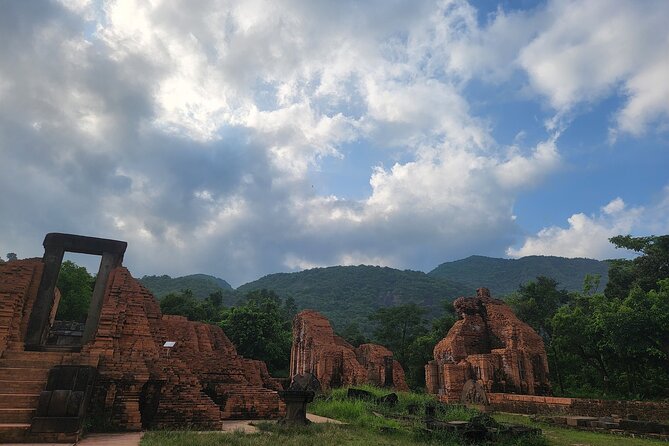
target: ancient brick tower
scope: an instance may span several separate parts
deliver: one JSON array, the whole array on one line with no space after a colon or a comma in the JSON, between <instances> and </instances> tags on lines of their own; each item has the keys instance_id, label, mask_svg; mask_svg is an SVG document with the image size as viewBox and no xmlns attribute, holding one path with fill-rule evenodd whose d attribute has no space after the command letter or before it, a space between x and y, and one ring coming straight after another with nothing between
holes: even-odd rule
<instances>
[{"instance_id":1,"label":"ancient brick tower","mask_svg":"<svg viewBox=\"0 0 669 446\"><path fill-rule=\"evenodd\" d=\"M217 428L223 418L276 418L286 410L276 392L281 386L268 373L264 363L240 357L220 327L188 321L181 316L162 316L157 300L121 264L126 246L125 242L62 234L48 234L44 240L45 254L42 259L27 259L0 264L0 441L45 440L51 441L76 438L82 416L90 416L110 427L133 430L149 427L164 427L184 425ZM47 342L58 304L59 294L55 287L64 252L77 252L101 256L101 262L86 323L77 344L53 345ZM176 343L169 351L163 347L168 340Z\"/></svg>"},{"instance_id":2,"label":"ancient brick tower","mask_svg":"<svg viewBox=\"0 0 669 446\"><path fill-rule=\"evenodd\" d=\"M291 352L290 377L300 374L310 373L317 377L323 389L366 383L394 388L398 390L408 390L403 369L399 362L393 359L393 353L385 347L375 344L363 344L356 348L335 334L327 318L314 310L304 310L294 317L293 324L293 341Z\"/></svg>"},{"instance_id":3,"label":"ancient brick tower","mask_svg":"<svg viewBox=\"0 0 669 446\"><path fill-rule=\"evenodd\" d=\"M438 395L442 401L486 403L486 392L502 392L535 395L545 395L550 393L548 366L543 340L531 327L518 319L509 306L500 300L491 298L489 289L479 288L476 297L468 298L461 297L453 303L460 318L444 338L434 347L434 359L425 366L427 392Z\"/></svg>"}]
</instances>

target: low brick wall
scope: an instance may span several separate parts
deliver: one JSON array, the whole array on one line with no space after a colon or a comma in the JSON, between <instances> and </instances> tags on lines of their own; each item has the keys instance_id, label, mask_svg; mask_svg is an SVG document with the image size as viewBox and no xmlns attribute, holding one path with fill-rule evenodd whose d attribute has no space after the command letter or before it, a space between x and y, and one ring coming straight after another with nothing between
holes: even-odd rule
<instances>
[{"instance_id":1,"label":"low brick wall","mask_svg":"<svg viewBox=\"0 0 669 446\"><path fill-rule=\"evenodd\" d=\"M634 416L641 420L660 421L669 421L669 403L632 401L601 400L593 399L549 397L498 393L489 393L490 409L497 411L528 414L565 414L583 416L601 417L616 414L623 417Z\"/></svg>"}]
</instances>

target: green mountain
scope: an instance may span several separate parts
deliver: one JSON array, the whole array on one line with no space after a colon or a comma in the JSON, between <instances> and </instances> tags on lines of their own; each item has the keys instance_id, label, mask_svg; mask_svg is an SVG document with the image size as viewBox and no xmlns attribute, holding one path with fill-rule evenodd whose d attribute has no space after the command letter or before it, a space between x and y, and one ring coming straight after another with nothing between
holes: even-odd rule
<instances>
[{"instance_id":1,"label":"green mountain","mask_svg":"<svg viewBox=\"0 0 669 446\"><path fill-rule=\"evenodd\" d=\"M150 290L156 297L160 298L172 292L179 292L186 289L190 289L196 298L204 299L214 292L221 290L225 296L235 293L229 283L222 279L212 276L204 274L194 274L186 276L173 278L167 275L157 276L143 276L139 281ZM228 298L224 298L224 304L229 305L232 301Z\"/></svg>"},{"instance_id":2,"label":"green mountain","mask_svg":"<svg viewBox=\"0 0 669 446\"><path fill-rule=\"evenodd\" d=\"M461 260L443 263L428 273L431 277L459 282L466 285L471 289L482 287L488 287L494 296L500 297L517 290L519 285L535 279L538 276L546 276L554 279L559 283L559 287L572 291L582 290L584 277L588 274L596 274L601 276L600 289L602 291L608 279L608 262L582 258L567 258L551 256L529 256L516 259L505 259L480 256L471 256Z\"/></svg>"},{"instance_id":3,"label":"green mountain","mask_svg":"<svg viewBox=\"0 0 669 446\"><path fill-rule=\"evenodd\" d=\"M338 266L312 269L299 272L271 274L241 286L237 290L240 294L259 289L272 289L283 298L294 297L298 309L314 309L326 315L337 329L341 329L351 322L356 322L363 331L368 332L366 327L369 323L367 317L378 308L413 303L425 308L427 317L431 318L440 315L443 311L443 301L474 293L474 289L462 285L453 281L431 277L422 272L395 269L387 267L359 265L361 266Z\"/></svg>"}]
</instances>

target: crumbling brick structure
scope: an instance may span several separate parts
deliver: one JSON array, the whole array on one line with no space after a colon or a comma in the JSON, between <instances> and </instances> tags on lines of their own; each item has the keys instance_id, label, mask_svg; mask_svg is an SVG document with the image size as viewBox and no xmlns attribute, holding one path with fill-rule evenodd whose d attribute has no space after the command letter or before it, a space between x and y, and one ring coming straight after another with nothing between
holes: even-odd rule
<instances>
[{"instance_id":1,"label":"crumbling brick structure","mask_svg":"<svg viewBox=\"0 0 669 446\"><path fill-rule=\"evenodd\" d=\"M447 402L463 401L467 402L486 403L486 392L502 392L535 395L546 395L550 393L548 366L543 340L531 327L518 319L509 306L502 301L491 298L488 288L479 288L476 297L467 298L461 297L453 303L460 318L444 338L434 347L434 360L429 362L425 368L427 389L429 393L438 394L441 400Z\"/></svg>"},{"instance_id":2,"label":"crumbling brick structure","mask_svg":"<svg viewBox=\"0 0 669 446\"><path fill-rule=\"evenodd\" d=\"M291 354L290 376L307 373L313 374L319 381L323 389L368 383L380 386L392 387L398 390L408 390L403 369L399 362L393 359L393 353L385 347L375 344L363 344L356 348L335 334L327 318L314 310L303 310L293 319L293 340Z\"/></svg>"},{"instance_id":3,"label":"crumbling brick structure","mask_svg":"<svg viewBox=\"0 0 669 446\"><path fill-rule=\"evenodd\" d=\"M13 421L20 415L22 422L29 423L40 393L36 380L45 379L49 368L57 364L94 366L98 371L89 409L90 416L107 425L129 430L138 430L144 427L172 427L183 425L217 429L224 418L276 418L283 415L285 408L276 391L281 385L270 376L264 363L240 357L220 327L187 320L183 317L162 315L156 298L118 262L109 269L102 279L98 273L98 281L104 281L97 310L91 310L86 326L91 338L76 348L44 345L44 326L55 312L52 306L57 304L52 288L50 303L40 302L40 290L50 288L44 284L44 273L53 259L45 255L45 259L28 259L0 264L0 380L9 393L0 389L3 408L16 408L16 413L0 412L0 425ZM65 240L91 238L58 234ZM175 346L169 350L163 347L165 341L175 341ZM55 283L57 272L48 279ZM62 255L56 259L59 268Z\"/></svg>"}]
</instances>

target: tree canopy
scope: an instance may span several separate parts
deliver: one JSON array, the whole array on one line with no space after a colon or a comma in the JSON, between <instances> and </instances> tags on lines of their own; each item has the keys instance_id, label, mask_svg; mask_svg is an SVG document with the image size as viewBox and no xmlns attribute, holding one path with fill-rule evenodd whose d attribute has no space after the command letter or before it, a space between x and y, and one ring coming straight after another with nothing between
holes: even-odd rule
<instances>
[{"instance_id":1,"label":"tree canopy","mask_svg":"<svg viewBox=\"0 0 669 446\"><path fill-rule=\"evenodd\" d=\"M634 250L641 254L635 259L611 261L608 283L603 293L598 290L598 278L586 277L582 291L569 293L558 290L556 281L542 277L523 286L508 299L519 317L535 328L542 336L546 344L551 370L558 384L557 393L574 396L583 395L600 397L604 396L628 398L653 398L669 396L669 236L657 236L641 237L620 236L610 239L617 247Z\"/></svg>"},{"instance_id":2,"label":"tree canopy","mask_svg":"<svg viewBox=\"0 0 669 446\"><path fill-rule=\"evenodd\" d=\"M56 319L63 320L83 322L86 320L95 282L95 278L89 274L85 267L79 266L71 261L64 261L61 266L57 283L57 287L61 294L61 298L58 307Z\"/></svg>"},{"instance_id":3,"label":"tree canopy","mask_svg":"<svg viewBox=\"0 0 669 446\"><path fill-rule=\"evenodd\" d=\"M264 289L249 292L243 304L224 310L220 324L228 337L235 345L239 354L251 358L265 361L270 372L275 375L287 376L288 372L292 339L292 320L296 310L293 302L288 298L285 302L273 291Z\"/></svg>"}]
</instances>

